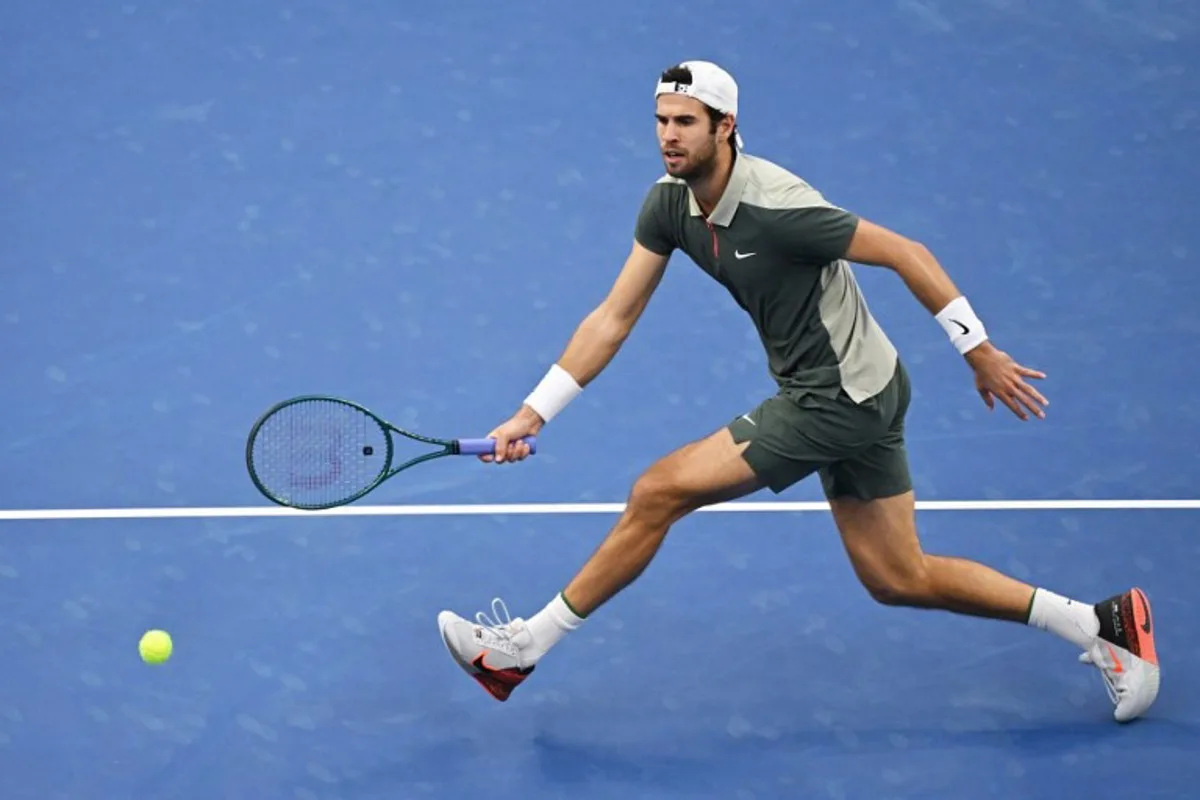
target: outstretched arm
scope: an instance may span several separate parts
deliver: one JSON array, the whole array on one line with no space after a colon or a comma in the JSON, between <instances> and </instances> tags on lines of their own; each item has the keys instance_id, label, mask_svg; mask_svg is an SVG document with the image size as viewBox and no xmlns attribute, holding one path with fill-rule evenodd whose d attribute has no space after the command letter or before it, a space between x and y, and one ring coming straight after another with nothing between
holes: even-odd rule
<instances>
[{"instance_id":1,"label":"outstretched arm","mask_svg":"<svg viewBox=\"0 0 1200 800\"><path fill-rule=\"evenodd\" d=\"M605 299L579 323L561 356L510 419L492 431L488 436L497 439L495 461L520 460L528 455L528 447L519 441L522 437L536 433L565 407L611 362L641 316L664 274L670 255L660 255L635 242L623 267ZM483 461L493 461L493 456L482 456Z\"/></svg>"},{"instance_id":2,"label":"outstretched arm","mask_svg":"<svg viewBox=\"0 0 1200 800\"><path fill-rule=\"evenodd\" d=\"M608 365L628 336L645 309L664 274L669 257L657 254L635 242L623 267L606 297L579 325L556 365L566 371L581 388L588 384Z\"/></svg>"},{"instance_id":3,"label":"outstretched arm","mask_svg":"<svg viewBox=\"0 0 1200 800\"><path fill-rule=\"evenodd\" d=\"M1028 419L1028 413L1043 419L1047 400L1024 379L1029 378L1043 379L1044 373L1020 365L991 343L983 326L966 299L928 248L917 242L869 221L860 219L848 246L845 258L853 262L889 268L899 276L919 302L936 318L975 373L977 390L990 409L997 398L1022 420Z\"/></svg>"}]
</instances>

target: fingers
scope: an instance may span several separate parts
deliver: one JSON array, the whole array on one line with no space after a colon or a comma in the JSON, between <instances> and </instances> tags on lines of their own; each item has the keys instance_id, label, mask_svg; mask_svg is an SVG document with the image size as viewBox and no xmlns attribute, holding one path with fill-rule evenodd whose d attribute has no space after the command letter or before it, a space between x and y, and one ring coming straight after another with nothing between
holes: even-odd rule
<instances>
[{"instance_id":1,"label":"fingers","mask_svg":"<svg viewBox=\"0 0 1200 800\"><path fill-rule=\"evenodd\" d=\"M500 447L500 437L502 434L500 427L488 433L486 438L497 439L497 445L494 449L494 453L502 453L503 451ZM478 456L480 461L487 463L491 463L497 460L496 456L492 454L482 454Z\"/></svg>"},{"instance_id":2,"label":"fingers","mask_svg":"<svg viewBox=\"0 0 1200 800\"><path fill-rule=\"evenodd\" d=\"M486 463L506 463L524 460L531 452L531 448L523 439L524 434L518 434L502 426L490 433L487 437L495 440L493 454L480 455L479 459Z\"/></svg>"},{"instance_id":3,"label":"fingers","mask_svg":"<svg viewBox=\"0 0 1200 800\"><path fill-rule=\"evenodd\" d=\"M503 446L498 439L495 450L497 454L495 458L495 462L507 463L521 461L530 455L531 449L522 439L518 438L513 440L505 439Z\"/></svg>"},{"instance_id":4,"label":"fingers","mask_svg":"<svg viewBox=\"0 0 1200 800\"><path fill-rule=\"evenodd\" d=\"M494 449L495 454L494 459L496 463L503 463L509 459L511 446L508 434L505 431L501 430L494 435L496 442Z\"/></svg>"},{"instance_id":5,"label":"fingers","mask_svg":"<svg viewBox=\"0 0 1200 800\"><path fill-rule=\"evenodd\" d=\"M1031 413L1039 419L1045 419L1043 407L1049 405L1048 400L1022 377L1045 378L1044 373L1014 364L1013 374L1009 379L1012 387L1011 391L1014 399L1020 403Z\"/></svg>"},{"instance_id":6,"label":"fingers","mask_svg":"<svg viewBox=\"0 0 1200 800\"><path fill-rule=\"evenodd\" d=\"M1004 404L1021 420L1028 420L1030 414L1039 419L1045 419L1045 413L1042 406L1048 405L1048 401L1039 393L1021 381L1013 381L1007 391L996 393Z\"/></svg>"},{"instance_id":7,"label":"fingers","mask_svg":"<svg viewBox=\"0 0 1200 800\"><path fill-rule=\"evenodd\" d=\"M1016 392L1015 396L1022 404L1031 413L1039 419L1045 419L1045 413L1042 406L1046 404L1043 398L1040 403L1027 393L1023 392ZM1040 397L1035 391L1033 395Z\"/></svg>"},{"instance_id":8,"label":"fingers","mask_svg":"<svg viewBox=\"0 0 1200 800\"><path fill-rule=\"evenodd\" d=\"M1047 376L1040 371L1018 364L1005 354L1000 354L997 358L978 365L976 372L976 387L988 408L994 410L996 397L1020 420L1028 420L1031 415L1039 419L1045 419L1044 407L1049 405L1048 400L1024 379L1043 379Z\"/></svg>"},{"instance_id":9,"label":"fingers","mask_svg":"<svg viewBox=\"0 0 1200 800\"><path fill-rule=\"evenodd\" d=\"M1024 410L1018 402L1015 397L1010 394L1002 394L998 395L1003 403L1022 421L1026 421L1028 417Z\"/></svg>"},{"instance_id":10,"label":"fingers","mask_svg":"<svg viewBox=\"0 0 1200 800\"><path fill-rule=\"evenodd\" d=\"M1030 368L1019 365L1016 365L1016 369L1021 376L1042 379L1046 379L1046 373Z\"/></svg>"},{"instance_id":11,"label":"fingers","mask_svg":"<svg viewBox=\"0 0 1200 800\"><path fill-rule=\"evenodd\" d=\"M1034 388L1023 381L1019 381L1018 386L1023 394L1031 398L1042 406L1049 406L1049 401L1043 395Z\"/></svg>"},{"instance_id":12,"label":"fingers","mask_svg":"<svg viewBox=\"0 0 1200 800\"><path fill-rule=\"evenodd\" d=\"M521 438L517 438L509 443L508 454L508 460L513 461L520 461L529 456L531 449L527 443Z\"/></svg>"}]
</instances>

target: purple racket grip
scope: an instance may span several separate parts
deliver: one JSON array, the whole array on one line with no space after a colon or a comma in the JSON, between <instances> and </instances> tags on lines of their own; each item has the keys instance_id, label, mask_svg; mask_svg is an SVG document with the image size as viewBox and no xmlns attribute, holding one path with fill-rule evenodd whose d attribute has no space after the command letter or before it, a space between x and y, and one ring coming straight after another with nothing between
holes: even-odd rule
<instances>
[{"instance_id":1,"label":"purple racket grip","mask_svg":"<svg viewBox=\"0 0 1200 800\"><path fill-rule=\"evenodd\" d=\"M489 438L482 438L470 439L458 439L459 451L460 455L491 455L494 453L495 439ZM536 436L525 436L522 441L526 442L531 449L531 455L536 453Z\"/></svg>"}]
</instances>

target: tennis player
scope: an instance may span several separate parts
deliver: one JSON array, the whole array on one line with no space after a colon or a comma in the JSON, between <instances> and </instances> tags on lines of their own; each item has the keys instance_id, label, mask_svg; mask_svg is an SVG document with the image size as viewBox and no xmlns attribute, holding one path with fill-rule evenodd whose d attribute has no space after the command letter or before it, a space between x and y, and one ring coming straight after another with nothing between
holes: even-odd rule
<instances>
[{"instance_id":1,"label":"tennis player","mask_svg":"<svg viewBox=\"0 0 1200 800\"><path fill-rule=\"evenodd\" d=\"M666 173L651 186L637 218L633 247L607 298L581 322L562 355L513 416L489 434L498 440L494 462L519 461L530 453L520 437L538 433L604 369L633 330L675 250L682 251L730 292L758 329L778 391L710 435L663 457L636 480L619 521L578 573L545 607L527 619L511 618L499 597L472 622L446 610L437 617L441 635L455 661L496 699L505 702L552 648L646 570L674 522L702 507L768 488L777 494L816 472L854 570L871 597L886 605L931 609L1018 623L1055 633L1081 650L1080 660L1099 668L1120 722L1142 715L1158 695L1159 675L1149 601L1137 587L1096 603L1081 602L1017 581L977 562L925 553L919 543L903 429L911 394L908 376L894 346L868 310L849 263L890 268L941 326L974 375L977 391L990 410L999 402L1021 420L1043 419L1047 400L1029 381L1046 377L996 347L970 304L926 247L830 203L805 181L767 160L745 153L738 125L738 89L733 77L713 63L691 60L664 71L656 85L657 135Z\"/></svg>"}]
</instances>

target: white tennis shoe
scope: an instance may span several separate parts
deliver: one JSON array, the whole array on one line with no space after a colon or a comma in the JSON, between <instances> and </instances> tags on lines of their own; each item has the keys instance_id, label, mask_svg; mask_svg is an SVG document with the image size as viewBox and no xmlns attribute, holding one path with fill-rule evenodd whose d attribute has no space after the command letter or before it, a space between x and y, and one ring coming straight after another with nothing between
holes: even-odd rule
<instances>
[{"instance_id":1,"label":"white tennis shoe","mask_svg":"<svg viewBox=\"0 0 1200 800\"><path fill-rule=\"evenodd\" d=\"M474 623L450 611L442 611L438 616L438 623L443 641L457 664L497 700L504 702L510 695L534 670L534 665L522 652L532 644L532 638L523 619L510 617L506 606L499 597L492 601L493 620L483 612L478 612Z\"/></svg>"}]
</instances>

